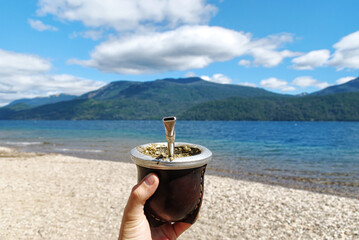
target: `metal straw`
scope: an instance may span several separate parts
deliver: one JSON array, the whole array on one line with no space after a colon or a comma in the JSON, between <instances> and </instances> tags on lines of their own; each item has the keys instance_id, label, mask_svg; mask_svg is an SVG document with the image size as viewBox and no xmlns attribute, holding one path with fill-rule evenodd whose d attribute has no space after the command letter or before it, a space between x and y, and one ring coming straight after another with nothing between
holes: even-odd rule
<instances>
[{"instance_id":1,"label":"metal straw","mask_svg":"<svg viewBox=\"0 0 359 240\"><path fill-rule=\"evenodd\" d=\"M168 152L169 157L172 158L174 157L174 149L175 143L174 145L175 139L175 133L174 129L176 120L176 117L170 116L172 117L164 117L162 120L164 124L165 128L166 140L167 140Z\"/></svg>"}]
</instances>

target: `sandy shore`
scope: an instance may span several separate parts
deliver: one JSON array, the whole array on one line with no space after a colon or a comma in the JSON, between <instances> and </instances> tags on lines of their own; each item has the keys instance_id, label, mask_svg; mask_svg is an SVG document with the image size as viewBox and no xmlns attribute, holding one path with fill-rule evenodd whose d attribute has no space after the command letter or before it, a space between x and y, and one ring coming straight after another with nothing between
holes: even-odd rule
<instances>
[{"instance_id":1,"label":"sandy shore","mask_svg":"<svg viewBox=\"0 0 359 240\"><path fill-rule=\"evenodd\" d=\"M136 169L134 164L107 161L89 160L66 156L51 154L20 153L10 149L0 147L0 239L117 239L122 213L132 186L136 183ZM359 239L359 200L317 193L237 180L217 176L205 175L205 193L200 218L180 239Z\"/></svg>"}]
</instances>

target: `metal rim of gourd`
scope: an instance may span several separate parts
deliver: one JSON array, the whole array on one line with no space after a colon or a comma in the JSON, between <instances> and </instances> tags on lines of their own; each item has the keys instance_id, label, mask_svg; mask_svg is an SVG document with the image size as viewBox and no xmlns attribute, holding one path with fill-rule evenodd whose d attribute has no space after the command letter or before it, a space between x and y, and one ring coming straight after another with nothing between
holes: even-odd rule
<instances>
[{"instance_id":1,"label":"metal rim of gourd","mask_svg":"<svg viewBox=\"0 0 359 240\"><path fill-rule=\"evenodd\" d=\"M186 169L200 167L206 164L210 161L212 157L212 153L210 150L203 146L196 144L187 143L183 142L176 142L176 147L181 146L186 146L195 147L199 149L201 153L193 156L176 158L172 161L165 161L162 159L157 159L151 156L141 153L138 149L138 147L144 149L150 145L155 145L160 147L167 146L167 142L163 142L159 143L150 143L141 145L132 149L130 153L131 154L131 158L135 164L144 167L154 169L160 169L173 170Z\"/></svg>"}]
</instances>

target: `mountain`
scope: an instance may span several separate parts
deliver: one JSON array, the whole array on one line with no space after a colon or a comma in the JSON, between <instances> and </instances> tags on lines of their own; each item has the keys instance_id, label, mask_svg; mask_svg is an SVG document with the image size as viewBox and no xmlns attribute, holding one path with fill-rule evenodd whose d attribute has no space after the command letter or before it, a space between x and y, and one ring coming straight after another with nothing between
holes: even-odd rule
<instances>
[{"instance_id":1,"label":"mountain","mask_svg":"<svg viewBox=\"0 0 359 240\"><path fill-rule=\"evenodd\" d=\"M166 79L144 82L139 82L121 81L113 82L95 91L83 95L80 97L90 99L103 100L116 99L120 98L125 99L132 99L145 100L152 99L162 101L178 101L176 99L181 102L201 102L211 100L220 99L232 96L252 97L257 96L273 96L277 94L258 88L248 87L237 85L215 83L203 80L200 78L194 77L192 78Z\"/></svg>"},{"instance_id":2,"label":"mountain","mask_svg":"<svg viewBox=\"0 0 359 240\"><path fill-rule=\"evenodd\" d=\"M84 94L79 98L86 99L91 99L104 100L118 97L120 94L120 92L124 90L133 85L141 84L141 82L129 81L114 81L116 82L112 82L97 90L93 91Z\"/></svg>"},{"instance_id":3,"label":"mountain","mask_svg":"<svg viewBox=\"0 0 359 240\"><path fill-rule=\"evenodd\" d=\"M355 79L350 81L343 84L331 86L319 91L312 93L311 95L319 96L332 94L350 92L359 92L359 77Z\"/></svg>"},{"instance_id":4,"label":"mountain","mask_svg":"<svg viewBox=\"0 0 359 240\"><path fill-rule=\"evenodd\" d=\"M178 79L165 79L146 82L119 81L113 82L97 90L85 94L71 100L31 107L22 101L8 107L0 108L0 119L40 119L67 120L88 119L115 120L126 119L130 120L151 119L160 119L164 116L175 115L178 119L195 120L250 120L273 121L359 121L359 91L355 91L359 80L355 79L347 83L325 89L314 94L296 96L277 94L258 88L235 85L221 84L205 81L199 78L182 78Z\"/></svg>"},{"instance_id":5,"label":"mountain","mask_svg":"<svg viewBox=\"0 0 359 240\"><path fill-rule=\"evenodd\" d=\"M169 115L178 115L196 104L238 96L245 98L253 97L276 96L280 95L262 89L236 85L219 84L211 82L205 81L199 78L189 78L171 79L166 79L144 82L119 81L111 83L95 91L90 92L72 100L43 105L29 109L14 109L10 112L5 110L0 111L0 119L160 119L164 116Z\"/></svg>"},{"instance_id":6,"label":"mountain","mask_svg":"<svg viewBox=\"0 0 359 240\"><path fill-rule=\"evenodd\" d=\"M313 96L309 95L302 97L295 97L291 98L285 97L264 97L248 98L234 97L222 100L211 101L193 106L179 116L180 119L193 120L249 120L272 121L359 121L359 93L339 93L330 95L318 96Z\"/></svg>"},{"instance_id":7,"label":"mountain","mask_svg":"<svg viewBox=\"0 0 359 240\"><path fill-rule=\"evenodd\" d=\"M53 95L46 97L26 98L16 100L5 106L7 108L8 108L16 110L20 110L39 106L63 101L67 101L72 100L77 97L77 96L66 94L55 94L57 95Z\"/></svg>"}]
</instances>

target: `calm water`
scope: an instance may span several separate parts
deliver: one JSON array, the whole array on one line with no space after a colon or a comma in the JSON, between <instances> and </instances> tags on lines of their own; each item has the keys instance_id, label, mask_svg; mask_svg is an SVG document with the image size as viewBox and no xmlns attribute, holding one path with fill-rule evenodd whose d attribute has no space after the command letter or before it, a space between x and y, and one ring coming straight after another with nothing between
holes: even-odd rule
<instances>
[{"instance_id":1,"label":"calm water","mask_svg":"<svg viewBox=\"0 0 359 240\"><path fill-rule=\"evenodd\" d=\"M353 197L359 197L359 122L224 122L176 121L176 141L190 142L206 146L213 152L214 158L207 168L210 173L238 178L288 186ZM19 148L24 151L54 152L83 157L119 161L130 161L129 154L130 149L140 144L165 141L164 128L161 121L0 121L0 145Z\"/></svg>"}]
</instances>

